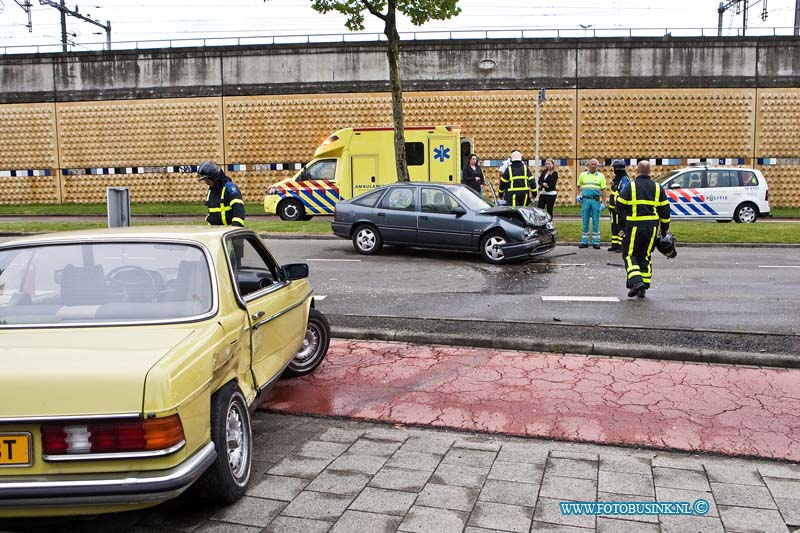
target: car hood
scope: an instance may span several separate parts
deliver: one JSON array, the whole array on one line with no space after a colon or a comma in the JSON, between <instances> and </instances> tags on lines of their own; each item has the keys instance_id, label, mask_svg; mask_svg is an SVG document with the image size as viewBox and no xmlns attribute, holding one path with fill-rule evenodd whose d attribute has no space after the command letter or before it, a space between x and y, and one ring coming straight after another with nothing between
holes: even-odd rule
<instances>
[{"instance_id":1,"label":"car hood","mask_svg":"<svg viewBox=\"0 0 800 533\"><path fill-rule=\"evenodd\" d=\"M0 348L0 418L136 413L142 412L144 384L148 372L156 362L194 330L183 328L166 328L161 327L56 328L2 331L2 342Z\"/></svg>"},{"instance_id":2,"label":"car hood","mask_svg":"<svg viewBox=\"0 0 800 533\"><path fill-rule=\"evenodd\" d=\"M503 218L520 220L527 225L536 227L546 225L548 218L547 212L541 209L532 207L493 206L479 211L480 214L492 216L498 216Z\"/></svg>"}]
</instances>

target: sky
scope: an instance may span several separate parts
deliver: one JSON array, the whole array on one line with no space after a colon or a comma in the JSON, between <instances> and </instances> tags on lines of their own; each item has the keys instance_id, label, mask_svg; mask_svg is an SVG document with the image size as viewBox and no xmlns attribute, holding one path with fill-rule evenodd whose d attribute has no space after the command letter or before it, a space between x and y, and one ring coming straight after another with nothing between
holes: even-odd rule
<instances>
[{"instance_id":1,"label":"sky","mask_svg":"<svg viewBox=\"0 0 800 533\"><path fill-rule=\"evenodd\" d=\"M336 13L319 14L310 7L311 0L132 0L66 0L67 7L102 23L111 22L112 47L118 49L134 47L123 42L140 41L140 48L166 46L164 41L175 40L173 46L202 44L198 39L230 39L210 41L206 44L234 44L237 37L244 44L268 42L275 36L278 42L298 42L300 36L316 35L311 40L333 40L330 36L349 33L344 26L345 17ZM491 31L489 36L502 37L526 28L525 36L555 36L555 32L543 29L560 28L562 36L579 37L622 35L633 29L635 35L700 35L699 28L705 28L705 34L716 34L719 0L512 0L460 0L461 15L446 21L433 21L417 28L405 19L399 22L401 32L430 32L453 31L464 37L484 36L473 32ZM0 53L29 52L37 50L19 46L47 45L39 51L60 51L61 33L59 10L30 0L32 31L27 31L28 16L21 6L27 0L0 0ZM795 0L749 0L748 35L772 34L772 28L783 27L782 34L791 34L794 21ZM99 49L106 38L105 30L73 17L66 17L71 50ZM733 7L726 12L723 22L723 35L741 34L742 15ZM372 36L347 36L346 40L375 39L383 30L382 21L367 14L365 32L372 32ZM436 38L442 35L424 33L417 38ZM761 20L765 2L768 8L766 20Z\"/></svg>"}]
</instances>

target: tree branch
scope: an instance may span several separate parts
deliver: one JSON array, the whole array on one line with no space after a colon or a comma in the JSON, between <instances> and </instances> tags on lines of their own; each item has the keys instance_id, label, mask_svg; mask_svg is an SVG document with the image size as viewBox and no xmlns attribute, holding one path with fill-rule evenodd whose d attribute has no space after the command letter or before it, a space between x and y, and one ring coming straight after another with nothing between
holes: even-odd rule
<instances>
[{"instance_id":1,"label":"tree branch","mask_svg":"<svg viewBox=\"0 0 800 533\"><path fill-rule=\"evenodd\" d=\"M384 14L377 10L375 6L368 0L361 0L361 1L368 11L374 16L386 22L388 14Z\"/></svg>"}]
</instances>

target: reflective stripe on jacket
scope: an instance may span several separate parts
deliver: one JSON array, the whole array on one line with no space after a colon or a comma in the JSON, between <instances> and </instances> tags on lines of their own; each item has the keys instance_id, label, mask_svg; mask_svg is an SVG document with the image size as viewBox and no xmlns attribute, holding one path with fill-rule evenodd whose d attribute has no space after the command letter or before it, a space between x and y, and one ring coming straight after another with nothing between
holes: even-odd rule
<instances>
[{"instance_id":1,"label":"reflective stripe on jacket","mask_svg":"<svg viewBox=\"0 0 800 533\"><path fill-rule=\"evenodd\" d=\"M620 223L624 225L627 221L633 224L641 223L649 225L661 225L663 232L668 228L670 221L669 203L661 185L652 181L649 176L639 176L621 191L616 201L620 208Z\"/></svg>"},{"instance_id":2,"label":"reflective stripe on jacket","mask_svg":"<svg viewBox=\"0 0 800 533\"><path fill-rule=\"evenodd\" d=\"M221 187L209 188L205 204L208 208L208 214L206 218L206 222L211 225L225 225L244 226L245 212L244 205L241 194L237 186L232 182L228 181Z\"/></svg>"}]
</instances>

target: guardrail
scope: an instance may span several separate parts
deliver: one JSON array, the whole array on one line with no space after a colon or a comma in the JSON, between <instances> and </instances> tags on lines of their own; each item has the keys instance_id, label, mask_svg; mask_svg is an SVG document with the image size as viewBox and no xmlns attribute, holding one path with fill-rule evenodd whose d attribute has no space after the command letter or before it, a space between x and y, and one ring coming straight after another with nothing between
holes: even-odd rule
<instances>
[{"instance_id":1,"label":"guardrail","mask_svg":"<svg viewBox=\"0 0 800 533\"><path fill-rule=\"evenodd\" d=\"M408 41L431 40L494 39L568 38L572 39L654 37L717 37L719 28L530 28L524 29L432 31L400 32L401 40ZM128 50L220 46L235 46L356 42L375 42L386 41L385 34L374 32L353 32L353 33L220 37L117 41L111 43L112 50ZM61 52L62 43L49 44L1 46L2 54L50 53ZM754 27L747 30L747 37L772 36L794 36L795 27ZM107 42L81 43L73 45L71 51L92 51L105 50ZM742 37L740 28L723 29L725 38L737 38Z\"/></svg>"}]
</instances>

